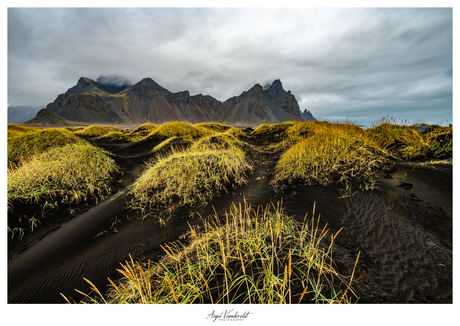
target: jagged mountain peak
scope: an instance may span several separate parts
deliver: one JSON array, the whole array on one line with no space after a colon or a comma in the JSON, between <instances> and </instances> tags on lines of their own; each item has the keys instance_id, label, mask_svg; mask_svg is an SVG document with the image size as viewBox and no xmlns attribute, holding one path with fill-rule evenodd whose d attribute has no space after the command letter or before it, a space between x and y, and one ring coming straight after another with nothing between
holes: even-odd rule
<instances>
[{"instance_id":1,"label":"jagged mountain peak","mask_svg":"<svg viewBox=\"0 0 460 326\"><path fill-rule=\"evenodd\" d=\"M312 113L306 109L305 108L303 112L301 112L301 116L304 120L309 121L316 121L317 119L313 117Z\"/></svg>"},{"instance_id":2,"label":"jagged mountain peak","mask_svg":"<svg viewBox=\"0 0 460 326\"><path fill-rule=\"evenodd\" d=\"M86 77L80 77L80 78L75 86L67 90L66 94L70 94L85 93L89 92L98 93L105 92L111 94L115 94L129 87L128 81L122 78L118 77L106 77L100 76L97 81Z\"/></svg>"},{"instance_id":3,"label":"jagged mountain peak","mask_svg":"<svg viewBox=\"0 0 460 326\"><path fill-rule=\"evenodd\" d=\"M244 94L246 93L248 95L262 95L263 93L263 89L261 85L257 83L253 86L253 87L246 92L242 93Z\"/></svg>"},{"instance_id":4,"label":"jagged mountain peak","mask_svg":"<svg viewBox=\"0 0 460 326\"><path fill-rule=\"evenodd\" d=\"M280 98L286 93L289 95L290 95L290 91L285 91L280 80L281 79L276 79L268 88L264 90L264 91L268 97L273 98L279 99Z\"/></svg>"},{"instance_id":5,"label":"jagged mountain peak","mask_svg":"<svg viewBox=\"0 0 460 326\"><path fill-rule=\"evenodd\" d=\"M280 79L275 79L277 80L274 80L270 87L270 88L277 89L283 89L283 87Z\"/></svg>"},{"instance_id":6,"label":"jagged mountain peak","mask_svg":"<svg viewBox=\"0 0 460 326\"><path fill-rule=\"evenodd\" d=\"M134 85L132 87L133 90L154 91L168 91L152 79L148 77L146 78L144 78L140 81Z\"/></svg>"},{"instance_id":7,"label":"jagged mountain peak","mask_svg":"<svg viewBox=\"0 0 460 326\"><path fill-rule=\"evenodd\" d=\"M96 87L95 85L95 81L89 78L84 77L80 77L76 85L72 87L67 90L66 94L72 94L90 92L94 91Z\"/></svg>"}]
</instances>

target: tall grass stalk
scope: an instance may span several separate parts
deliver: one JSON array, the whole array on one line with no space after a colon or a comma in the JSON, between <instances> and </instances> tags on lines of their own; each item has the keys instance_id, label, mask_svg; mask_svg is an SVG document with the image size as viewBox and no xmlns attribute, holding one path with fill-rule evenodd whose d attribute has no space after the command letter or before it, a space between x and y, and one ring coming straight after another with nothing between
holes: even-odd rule
<instances>
[{"instance_id":1,"label":"tall grass stalk","mask_svg":"<svg viewBox=\"0 0 460 326\"><path fill-rule=\"evenodd\" d=\"M302 302L331 303L349 303L351 298L347 294L351 289L352 281L338 274L330 264L333 236L327 252L321 248L321 242L328 230L317 228L318 223L312 215L312 225L298 223L285 215L279 205L272 204L254 209L246 203L238 206L233 205L228 214L222 218L216 215L213 219L203 222L203 227L191 226L185 242L175 242L162 246L166 254L157 262L149 262L143 266L131 259L124 263L119 271L124 277L117 283L110 280L111 289L102 299L92 298L91 302L124 303L281 303ZM341 280L346 290L335 290L333 277ZM96 297L101 295L95 291Z\"/></svg>"}]
</instances>

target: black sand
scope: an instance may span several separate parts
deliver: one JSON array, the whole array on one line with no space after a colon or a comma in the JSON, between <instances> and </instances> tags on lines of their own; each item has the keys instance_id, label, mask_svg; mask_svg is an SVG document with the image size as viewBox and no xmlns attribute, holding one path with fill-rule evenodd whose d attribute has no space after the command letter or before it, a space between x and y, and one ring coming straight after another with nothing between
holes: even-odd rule
<instances>
[{"instance_id":1,"label":"black sand","mask_svg":"<svg viewBox=\"0 0 460 326\"><path fill-rule=\"evenodd\" d=\"M310 216L316 204L316 215L321 214L320 227L327 223L327 228L334 233L343 227L336 239L333 255L337 272L350 276L359 251L360 257L354 277L365 275L354 287L360 303L452 303L452 164L419 166L400 164L389 174L379 170L379 182L376 190L358 192L342 199L336 187L290 185L282 192L275 192L268 185L271 172L280 154L250 154L256 168L247 185L216 197L205 210L195 207L177 209L163 227L152 217L143 221L136 218L136 212L123 210L126 188L140 173L151 154L145 154L155 146L155 139L135 144L98 144L118 154L117 160L126 173L118 178L116 194L99 204L93 203L72 210L63 206L51 216L44 219L38 228L19 239L8 240L8 303L66 303L60 293L77 301L83 298L74 289L89 293L89 286L82 278L90 279L101 291L106 288L108 276L113 280L120 276L116 270L131 254L135 260L145 260L161 254L160 245L177 239L188 230L188 224L199 223L196 213L206 216L225 213L233 203L247 202L255 206L282 200L285 213L302 222L306 213ZM260 146L271 140L259 137L247 140L253 145ZM33 207L20 207L17 211L33 210Z\"/></svg>"}]
</instances>

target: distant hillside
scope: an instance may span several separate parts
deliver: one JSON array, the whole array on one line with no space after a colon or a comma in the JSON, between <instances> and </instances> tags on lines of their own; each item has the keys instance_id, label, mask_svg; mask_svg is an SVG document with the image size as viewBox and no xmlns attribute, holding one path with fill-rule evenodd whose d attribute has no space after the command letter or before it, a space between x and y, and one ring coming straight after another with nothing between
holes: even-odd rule
<instances>
[{"instance_id":1,"label":"distant hillside","mask_svg":"<svg viewBox=\"0 0 460 326\"><path fill-rule=\"evenodd\" d=\"M304 120L309 121L313 121L317 120L317 119L313 117L312 113L306 109L302 112L301 111L301 116Z\"/></svg>"},{"instance_id":2,"label":"distant hillside","mask_svg":"<svg viewBox=\"0 0 460 326\"><path fill-rule=\"evenodd\" d=\"M7 118L9 122L14 123L23 123L35 117L38 111L46 106L47 105L43 105L41 106L9 106L7 109Z\"/></svg>"},{"instance_id":3,"label":"distant hillside","mask_svg":"<svg viewBox=\"0 0 460 326\"><path fill-rule=\"evenodd\" d=\"M51 126L55 127L68 126L74 124L74 122L64 118L48 110L44 109L42 109L37 113L36 117L26 122L29 124L47 126Z\"/></svg>"},{"instance_id":4,"label":"distant hillside","mask_svg":"<svg viewBox=\"0 0 460 326\"><path fill-rule=\"evenodd\" d=\"M192 123L207 122L220 122L228 124L246 124L255 125L263 123L278 123L286 121L303 121L298 103L291 91L284 91L280 80L276 80L265 90L258 84L240 95L231 98L224 102L220 102L211 96L199 94L191 96L187 90L181 92L173 93L161 86L150 78L145 78L133 85L129 85L127 81L114 78L107 78L101 77L96 81L89 78L81 77L75 86L68 89L66 93L60 95L34 118L26 123L35 123L46 120L46 116L52 118L48 123L67 120L71 122L92 123L113 123L138 124L148 122L160 124L170 121L184 121Z\"/></svg>"}]
</instances>

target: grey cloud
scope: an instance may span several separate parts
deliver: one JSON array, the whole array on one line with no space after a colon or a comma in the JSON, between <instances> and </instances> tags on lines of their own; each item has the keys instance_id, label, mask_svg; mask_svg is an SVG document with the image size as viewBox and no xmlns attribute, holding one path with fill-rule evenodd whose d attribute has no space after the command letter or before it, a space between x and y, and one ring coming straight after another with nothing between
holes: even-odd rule
<instances>
[{"instance_id":1,"label":"grey cloud","mask_svg":"<svg viewBox=\"0 0 460 326\"><path fill-rule=\"evenodd\" d=\"M171 91L189 90L191 94L204 93L223 101L248 89L256 83L267 86L277 79L296 96L302 109L309 109L315 117L342 116L365 118L383 116L386 110L409 115L418 110L420 116L431 116L434 112L451 117L452 79L452 10L431 8L396 8L392 9L372 8L357 9L325 8L255 8L234 9L220 8L169 8L117 9L95 8L40 9L14 8L8 10L8 103L12 105L34 105L51 102L59 94L76 84L79 77L120 76L134 83L145 77L150 77Z\"/></svg>"}]
</instances>

